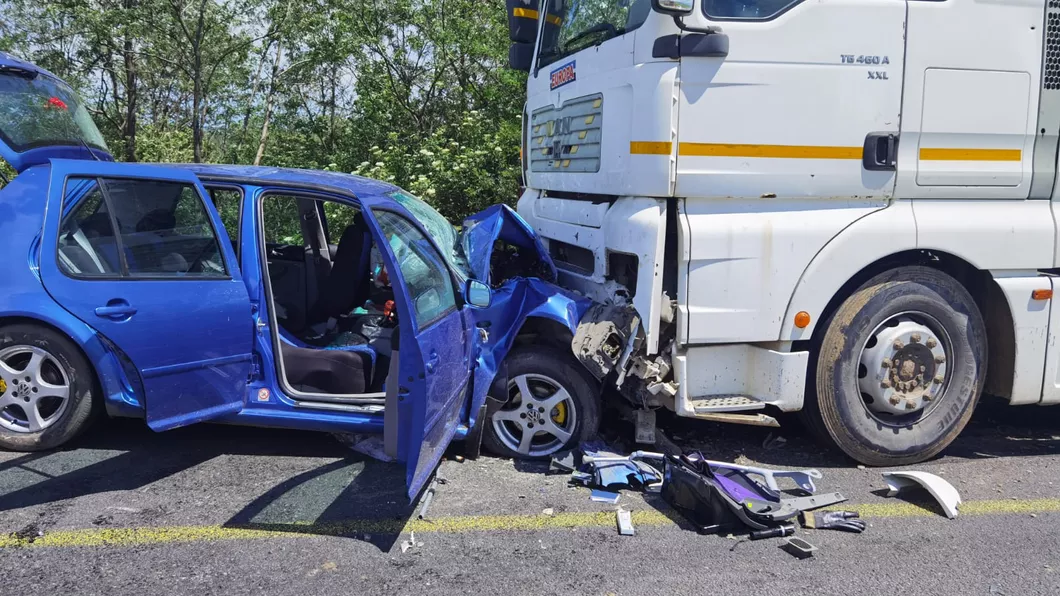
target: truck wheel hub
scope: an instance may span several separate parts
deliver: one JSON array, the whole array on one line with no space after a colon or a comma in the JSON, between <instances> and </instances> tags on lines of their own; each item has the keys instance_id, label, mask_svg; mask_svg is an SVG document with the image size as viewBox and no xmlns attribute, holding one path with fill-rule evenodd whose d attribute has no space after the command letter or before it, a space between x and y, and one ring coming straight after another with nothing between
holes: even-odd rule
<instances>
[{"instance_id":1,"label":"truck wheel hub","mask_svg":"<svg viewBox=\"0 0 1060 596\"><path fill-rule=\"evenodd\" d=\"M869 410L874 413L889 416L902 416L922 411L941 394L945 385L947 366L945 342L929 325L915 320L910 315L898 315L885 321L875 330L862 351L859 363L859 388Z\"/></svg>"}]
</instances>

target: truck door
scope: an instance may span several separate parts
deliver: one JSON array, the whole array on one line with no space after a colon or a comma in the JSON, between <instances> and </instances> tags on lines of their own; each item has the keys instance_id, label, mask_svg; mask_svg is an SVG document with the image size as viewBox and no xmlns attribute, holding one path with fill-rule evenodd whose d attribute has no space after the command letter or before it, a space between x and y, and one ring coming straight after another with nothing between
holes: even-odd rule
<instances>
[{"instance_id":1,"label":"truck door","mask_svg":"<svg viewBox=\"0 0 1060 596\"><path fill-rule=\"evenodd\" d=\"M681 57L676 195L683 197L791 198L808 197L890 197L894 189L893 146L887 133L898 134L900 122L907 3L902 0L701 0L695 14L684 19L688 25L720 27L729 38L729 54L726 58L685 56Z\"/></svg>"},{"instance_id":2,"label":"truck door","mask_svg":"<svg viewBox=\"0 0 1060 596\"><path fill-rule=\"evenodd\" d=\"M250 304L230 243L218 241L226 235L216 211L203 200L204 190L195 175L183 170L154 166L73 160L52 160L48 210L42 242L40 273L45 288L55 301L101 334L129 358L141 381L148 425L155 430L164 430L234 413L242 409L250 367L253 335Z\"/></svg>"},{"instance_id":3,"label":"truck door","mask_svg":"<svg viewBox=\"0 0 1060 596\"><path fill-rule=\"evenodd\" d=\"M406 462L406 476L409 498L419 493L456 433L465 409L470 377L470 362L465 319L457 298L456 287L448 266L423 232L409 220L394 212L373 210L382 234L381 251L391 275L399 317L399 377L387 381L398 383L398 387L388 387L388 395L396 389L396 405L388 396L385 433L397 433L396 437L385 437L385 442L395 444L397 458Z\"/></svg>"}]
</instances>

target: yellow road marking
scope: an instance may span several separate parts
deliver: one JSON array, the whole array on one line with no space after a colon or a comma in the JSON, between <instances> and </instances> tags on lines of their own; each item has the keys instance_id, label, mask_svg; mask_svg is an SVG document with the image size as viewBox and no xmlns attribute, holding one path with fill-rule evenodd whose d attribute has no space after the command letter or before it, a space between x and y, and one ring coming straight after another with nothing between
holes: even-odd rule
<instances>
[{"instance_id":1,"label":"yellow road marking","mask_svg":"<svg viewBox=\"0 0 1060 596\"><path fill-rule=\"evenodd\" d=\"M942 148L920 148L920 159L926 161L970 161L1017 162L1022 160L1022 151L1018 149L964 149Z\"/></svg>"},{"instance_id":2,"label":"yellow road marking","mask_svg":"<svg viewBox=\"0 0 1060 596\"><path fill-rule=\"evenodd\" d=\"M678 154L684 156L772 158L815 159L861 159L863 155L863 147L815 146L780 145L740 144L691 143L679 143Z\"/></svg>"},{"instance_id":3,"label":"yellow road marking","mask_svg":"<svg viewBox=\"0 0 1060 596\"><path fill-rule=\"evenodd\" d=\"M344 536L366 534L395 534L411 531L425 533L452 533L613 527L615 523L614 511L563 513L553 515L496 515L443 517L431 520L352 520L334 523L259 524L244 526L188 526L78 529L53 531L31 540L14 535L0 536L0 548L25 547L67 547L128 546L169 543L203 542L287 537ZM1049 498L1032 500L994 500L965 502L960 508L960 516L1005 515L1060 512L1060 499ZM886 502L863 504L840 504L837 509L857 510L862 517L879 519L940 516L936 508L905 502ZM633 524L639 527L671 526L678 523L679 517L676 513L647 510L632 512Z\"/></svg>"},{"instance_id":4,"label":"yellow road marking","mask_svg":"<svg viewBox=\"0 0 1060 596\"><path fill-rule=\"evenodd\" d=\"M630 154L655 155L670 155L672 152L672 142L630 142Z\"/></svg>"}]
</instances>

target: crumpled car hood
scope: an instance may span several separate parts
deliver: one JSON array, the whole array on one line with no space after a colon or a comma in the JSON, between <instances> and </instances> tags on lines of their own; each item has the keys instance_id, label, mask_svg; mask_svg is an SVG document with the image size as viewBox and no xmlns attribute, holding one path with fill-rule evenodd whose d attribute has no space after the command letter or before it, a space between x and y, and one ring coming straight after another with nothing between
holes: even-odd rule
<instances>
[{"instance_id":1,"label":"crumpled car hood","mask_svg":"<svg viewBox=\"0 0 1060 596\"><path fill-rule=\"evenodd\" d=\"M557 274L555 265L535 231L512 209L506 205L494 205L469 217L464 221L461 236L462 247L470 269L475 278L486 283L490 283L490 270L493 254L497 241L500 240L524 250L536 252L544 271L551 274L545 281L555 281Z\"/></svg>"}]
</instances>

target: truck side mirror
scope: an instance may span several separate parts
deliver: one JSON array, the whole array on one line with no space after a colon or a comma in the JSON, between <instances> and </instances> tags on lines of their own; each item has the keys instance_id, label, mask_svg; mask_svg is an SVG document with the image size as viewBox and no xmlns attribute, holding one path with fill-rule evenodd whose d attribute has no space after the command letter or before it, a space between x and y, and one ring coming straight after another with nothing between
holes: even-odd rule
<instances>
[{"instance_id":1,"label":"truck side mirror","mask_svg":"<svg viewBox=\"0 0 1060 596\"><path fill-rule=\"evenodd\" d=\"M679 16L687 16L693 12L694 4L694 0L652 0L652 8L657 12L668 15Z\"/></svg>"},{"instance_id":2,"label":"truck side mirror","mask_svg":"<svg viewBox=\"0 0 1060 596\"><path fill-rule=\"evenodd\" d=\"M492 298L492 293L489 286L477 280L469 280L466 287L465 296L466 302L473 307L482 308L486 308L490 306Z\"/></svg>"},{"instance_id":3,"label":"truck side mirror","mask_svg":"<svg viewBox=\"0 0 1060 596\"><path fill-rule=\"evenodd\" d=\"M509 36L510 42L527 43L532 45L536 41L539 12L539 0L506 0L506 7L508 16Z\"/></svg>"},{"instance_id":4,"label":"truck side mirror","mask_svg":"<svg viewBox=\"0 0 1060 596\"><path fill-rule=\"evenodd\" d=\"M534 43L524 43L516 42L511 44L509 51L509 67L513 69L529 73L531 69L533 59Z\"/></svg>"}]
</instances>

